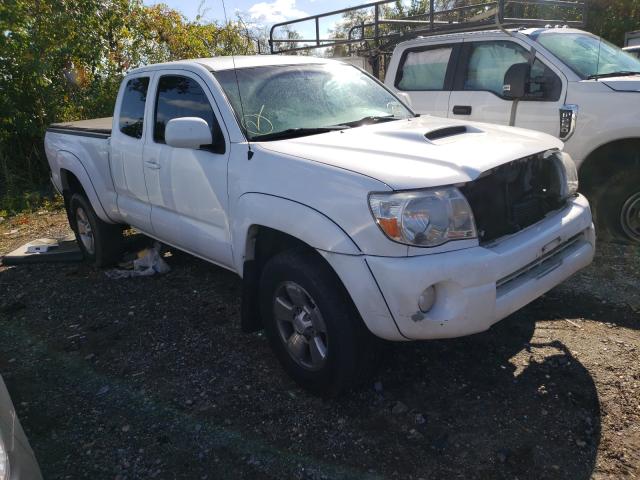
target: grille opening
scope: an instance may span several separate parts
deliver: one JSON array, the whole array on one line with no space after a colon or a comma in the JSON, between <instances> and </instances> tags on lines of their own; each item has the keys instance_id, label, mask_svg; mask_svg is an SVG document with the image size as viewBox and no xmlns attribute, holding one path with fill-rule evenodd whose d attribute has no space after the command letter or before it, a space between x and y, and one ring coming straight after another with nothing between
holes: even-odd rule
<instances>
[{"instance_id":1,"label":"grille opening","mask_svg":"<svg viewBox=\"0 0 640 480\"><path fill-rule=\"evenodd\" d=\"M469 202L474 215L480 242L485 243L519 231L541 220L550 212L561 208L567 201L561 196L563 176L562 166L554 154L545 158L541 153L497 167L481 177L464 185L460 189Z\"/></svg>"},{"instance_id":2,"label":"grille opening","mask_svg":"<svg viewBox=\"0 0 640 480\"><path fill-rule=\"evenodd\" d=\"M451 136L467 133L467 127L463 126L453 126L434 130L425 134L425 138L431 141L440 139Z\"/></svg>"}]
</instances>

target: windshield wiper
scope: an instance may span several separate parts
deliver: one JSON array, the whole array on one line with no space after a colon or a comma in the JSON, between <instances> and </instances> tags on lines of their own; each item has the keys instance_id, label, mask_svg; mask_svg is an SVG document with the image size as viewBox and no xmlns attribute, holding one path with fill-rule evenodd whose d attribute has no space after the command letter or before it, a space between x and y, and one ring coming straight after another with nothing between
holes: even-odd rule
<instances>
[{"instance_id":1,"label":"windshield wiper","mask_svg":"<svg viewBox=\"0 0 640 480\"><path fill-rule=\"evenodd\" d=\"M253 141L264 141L284 139L300 137L310 135L325 133L332 131L341 130L348 128L351 128L347 125L334 125L336 126L318 127L312 127L314 128L305 127L291 128L276 132L254 136L250 139Z\"/></svg>"},{"instance_id":2,"label":"windshield wiper","mask_svg":"<svg viewBox=\"0 0 640 480\"><path fill-rule=\"evenodd\" d=\"M356 127L371 124L382 122L397 120L401 119L392 114L391 115L379 116L367 116L355 121L348 122L343 123L351 127Z\"/></svg>"},{"instance_id":3,"label":"windshield wiper","mask_svg":"<svg viewBox=\"0 0 640 480\"><path fill-rule=\"evenodd\" d=\"M587 79L594 79L611 77L622 76L640 75L640 71L618 71L616 72L610 72L597 74L593 74L588 76Z\"/></svg>"}]
</instances>

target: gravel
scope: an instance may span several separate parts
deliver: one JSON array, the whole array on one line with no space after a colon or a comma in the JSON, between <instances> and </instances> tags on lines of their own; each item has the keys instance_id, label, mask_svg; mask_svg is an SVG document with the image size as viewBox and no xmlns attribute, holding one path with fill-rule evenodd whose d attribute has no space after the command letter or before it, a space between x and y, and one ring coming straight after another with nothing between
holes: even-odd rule
<instances>
[{"instance_id":1,"label":"gravel","mask_svg":"<svg viewBox=\"0 0 640 480\"><path fill-rule=\"evenodd\" d=\"M421 478L536 479L638 478L640 470L640 249L603 243L593 266L484 333L461 339L384 345L379 357L380 367L368 385L331 402L308 395L289 380L275 360L262 333L244 335L239 330L240 282L234 274L178 252L166 260L173 270L164 276L111 280L104 273L81 264L0 267L0 369L46 479L248 478L253 479ZM67 229L63 212L7 218L0 226L0 253L4 253L36 237L65 234Z\"/></svg>"}]
</instances>

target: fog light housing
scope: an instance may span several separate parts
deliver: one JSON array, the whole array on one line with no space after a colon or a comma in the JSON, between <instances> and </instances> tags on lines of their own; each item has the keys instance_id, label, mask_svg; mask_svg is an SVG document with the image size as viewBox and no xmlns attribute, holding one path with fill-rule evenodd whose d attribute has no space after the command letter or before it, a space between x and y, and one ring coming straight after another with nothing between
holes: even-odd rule
<instances>
[{"instance_id":1,"label":"fog light housing","mask_svg":"<svg viewBox=\"0 0 640 480\"><path fill-rule=\"evenodd\" d=\"M428 286L430 287L425 288L419 297L418 301L418 305L421 312L426 313L430 311L433 306L435 302L436 296L436 289L432 286Z\"/></svg>"}]
</instances>

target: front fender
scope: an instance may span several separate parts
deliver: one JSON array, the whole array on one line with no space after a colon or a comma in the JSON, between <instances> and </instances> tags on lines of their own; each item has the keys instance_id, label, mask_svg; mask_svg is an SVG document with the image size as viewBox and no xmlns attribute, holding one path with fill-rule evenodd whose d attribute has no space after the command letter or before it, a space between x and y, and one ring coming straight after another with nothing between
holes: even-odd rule
<instances>
[{"instance_id":1,"label":"front fender","mask_svg":"<svg viewBox=\"0 0 640 480\"><path fill-rule=\"evenodd\" d=\"M239 198L233 209L231 228L235 268L237 272L242 272L247 250L247 241L251 227L257 225L271 228L292 236L318 250L349 255L361 255L362 253L358 247L345 231L326 215L304 204L284 198L264 193L246 193Z\"/></svg>"},{"instance_id":2,"label":"front fender","mask_svg":"<svg viewBox=\"0 0 640 480\"><path fill-rule=\"evenodd\" d=\"M108 223L115 223L107 214L98 196L94 185L89 175L81 161L74 155L67 151L57 151L56 162L60 172L63 169L72 173L79 181L93 208L100 219ZM60 181L62 185L63 189L67 189L69 185L65 185L64 177L61 175Z\"/></svg>"},{"instance_id":3,"label":"front fender","mask_svg":"<svg viewBox=\"0 0 640 480\"><path fill-rule=\"evenodd\" d=\"M258 193L248 193L241 196L235 206L232 217L234 220L231 225L235 268L237 272L248 273L244 270L245 260L249 260L252 245L248 245L251 227L258 225L280 231L294 237L319 251L339 278L349 293L367 328L376 336L391 340L406 340L399 331L377 285L365 261L364 254L347 233L330 218L321 212L304 204L274 195ZM254 304L255 300L246 296L243 301L243 314L247 316L243 320L251 331L251 324L255 325L252 315L257 315L248 304ZM251 282L250 278L245 278L245 282Z\"/></svg>"}]
</instances>

